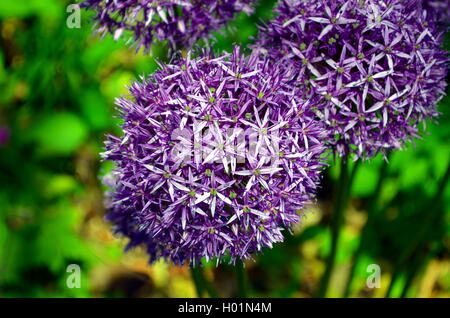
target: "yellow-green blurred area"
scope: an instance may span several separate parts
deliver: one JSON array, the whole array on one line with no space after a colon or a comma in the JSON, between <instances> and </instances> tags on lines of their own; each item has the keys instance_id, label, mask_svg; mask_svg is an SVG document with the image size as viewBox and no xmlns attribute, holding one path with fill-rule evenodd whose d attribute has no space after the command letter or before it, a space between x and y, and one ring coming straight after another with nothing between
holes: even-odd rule
<instances>
[{"instance_id":1,"label":"yellow-green blurred area","mask_svg":"<svg viewBox=\"0 0 450 318\"><path fill-rule=\"evenodd\" d=\"M103 190L99 177L111 168L111 164L101 163L99 157L106 133L121 134L113 100L127 91L125 86L140 75L150 73L158 67L155 58L166 59L164 45L153 47L153 56L147 56L127 48L124 41L114 42L110 36L100 39L92 34L91 15L82 11L81 28L68 28L66 24L68 0L0 0L0 297L195 297L196 293L189 269L176 267L160 262L149 266L144 250L122 252L127 241L112 234L111 225L104 221ZM391 296L426 297L450 297L450 186L445 187L440 201L433 200L450 159L450 101L448 97L440 103L441 116L438 123L428 122L427 135L402 151L391 154L378 202L372 200L383 165L380 157L360 165L355 176L350 203L345 215L335 268L328 296L342 296L353 255L359 243L369 208L376 203L375 218L366 229L367 237L349 294L354 297L384 297L395 270L398 278L392 289ZM246 264L251 296L270 297L311 297L315 295L330 247L330 220L339 167L338 162L325 171L318 204L305 213L302 224L291 235L286 232L286 241L263 253ZM256 36L256 23L269 17L273 1L261 1L256 14L250 17L241 15L217 37L216 51L229 50L233 43L248 44L250 36ZM232 266L205 263L205 275L223 297L236 296L235 274ZM381 270L381 288L367 288L367 266L378 263ZM71 263L81 267L81 288L68 288L66 282L69 274L66 270ZM408 250L412 251L403 265L396 268L399 257ZM416 240L424 224L430 223L429 229Z\"/></svg>"}]
</instances>

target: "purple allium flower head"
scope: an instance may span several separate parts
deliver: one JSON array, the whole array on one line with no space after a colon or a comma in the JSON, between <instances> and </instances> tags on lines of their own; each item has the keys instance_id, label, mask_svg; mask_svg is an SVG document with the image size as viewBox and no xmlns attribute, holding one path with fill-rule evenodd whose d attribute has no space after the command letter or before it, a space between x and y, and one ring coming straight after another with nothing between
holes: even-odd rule
<instances>
[{"instance_id":1,"label":"purple allium flower head","mask_svg":"<svg viewBox=\"0 0 450 318\"><path fill-rule=\"evenodd\" d=\"M313 200L323 162L324 146L322 141L326 134L321 123L314 120L308 101L302 100L288 84L289 73L281 73L273 63L260 58L254 53L247 57L242 56L238 47L232 53L218 56L203 51L198 58L191 59L190 55L174 64L164 66L149 77L130 86L130 99L120 98L116 103L123 119L123 138L109 136L103 158L115 162L116 167L105 182L112 187L109 197L109 218L116 226L117 231L130 239L129 246L146 245L151 262L163 257L177 264L190 263L194 265L202 258L210 259L230 255L232 260L250 258L252 254L283 240L283 231L299 221L299 213Z\"/></svg>"},{"instance_id":2,"label":"purple allium flower head","mask_svg":"<svg viewBox=\"0 0 450 318\"><path fill-rule=\"evenodd\" d=\"M256 0L133 0L126 1L108 0L85 0L81 5L96 11L97 31L100 34L112 33L116 40L121 37L124 32L131 31L133 35L132 40L137 49L144 47L147 52L155 40L163 41L167 40L172 49L190 48L197 40L208 37L209 33L222 27L239 12L243 11L249 14L253 11L253 6Z\"/></svg>"},{"instance_id":3,"label":"purple allium flower head","mask_svg":"<svg viewBox=\"0 0 450 318\"><path fill-rule=\"evenodd\" d=\"M445 79L448 59L440 48L440 35L426 10L420 6L411 6L411 1L389 0L380 1L370 0L281 0L276 9L278 16L267 25L262 27L258 46L276 60L285 59L293 69L297 70L299 82L318 105L317 114L327 125L331 133L330 144L336 153L343 157L353 153L356 158L370 158L379 152L401 147L404 143L418 136L418 126L427 119L437 116L437 103L445 93Z\"/></svg>"}]
</instances>

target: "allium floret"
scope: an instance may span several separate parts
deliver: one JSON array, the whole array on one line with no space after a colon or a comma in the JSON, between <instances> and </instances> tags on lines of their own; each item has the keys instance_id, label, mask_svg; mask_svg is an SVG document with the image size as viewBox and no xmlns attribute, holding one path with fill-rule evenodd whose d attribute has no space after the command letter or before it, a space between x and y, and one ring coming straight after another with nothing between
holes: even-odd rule
<instances>
[{"instance_id":1,"label":"allium floret","mask_svg":"<svg viewBox=\"0 0 450 318\"><path fill-rule=\"evenodd\" d=\"M309 102L301 99L289 82L289 73L281 73L272 62L262 59L255 53L245 58L236 47L232 54L214 55L205 51L197 58L179 58L175 64L165 65L149 77L134 83L130 88L130 98L121 98L116 102L124 120L122 137L109 136L103 158L115 162L116 167L106 181L112 187L109 195L109 219L115 224L117 231L130 239L129 246L146 245L151 262L163 257L177 264L190 263L196 266L203 257L208 260L229 255L231 260L252 258L252 254L283 240L283 232L298 222L303 209L313 201L323 163L325 148L322 140L327 136L322 125L315 120Z\"/></svg>"},{"instance_id":2,"label":"allium floret","mask_svg":"<svg viewBox=\"0 0 450 318\"><path fill-rule=\"evenodd\" d=\"M134 0L128 1L106 0L86 0L80 5L96 11L97 33L104 35L110 32L116 40L129 31L131 31L130 43L138 49L144 47L147 52L155 41L167 41L171 49L186 49L191 47L200 39L209 37L211 31L216 30L222 27L239 12L252 13L255 0Z\"/></svg>"},{"instance_id":3,"label":"allium floret","mask_svg":"<svg viewBox=\"0 0 450 318\"><path fill-rule=\"evenodd\" d=\"M441 39L427 11L420 6L411 6L412 1L390 0L280 0L276 9L278 16L267 25L262 27L258 45L276 60L284 59L290 63L289 67L297 71L299 85L304 87L303 91L315 100L318 106L317 114L327 125L331 135L329 143L336 153L343 157L353 153L355 158L368 158L391 149L400 149L404 143L419 136L419 124L438 115L437 102L445 95L447 58L440 48Z\"/></svg>"}]
</instances>

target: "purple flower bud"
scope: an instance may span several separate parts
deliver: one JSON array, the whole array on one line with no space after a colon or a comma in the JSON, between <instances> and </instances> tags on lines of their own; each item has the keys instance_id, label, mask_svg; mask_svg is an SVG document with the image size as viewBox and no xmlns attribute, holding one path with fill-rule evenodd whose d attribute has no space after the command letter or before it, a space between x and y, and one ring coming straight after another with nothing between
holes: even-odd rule
<instances>
[{"instance_id":1,"label":"purple flower bud","mask_svg":"<svg viewBox=\"0 0 450 318\"><path fill-rule=\"evenodd\" d=\"M134 38L130 39L137 50L143 46L147 52L155 41L167 41L172 49L190 48L197 40L208 37L211 31L216 30L222 27L239 12L252 13L255 0L222 0L218 1L204 0L193 1L187 0L144 0L122 1L94 0L85 0L80 6L95 10L97 14L95 18L97 25L97 33L102 35L109 33L113 35L115 40L119 39L124 32L131 31Z\"/></svg>"},{"instance_id":2,"label":"purple flower bud","mask_svg":"<svg viewBox=\"0 0 450 318\"><path fill-rule=\"evenodd\" d=\"M294 88L290 86L291 76L289 72L280 72L276 64L261 58L255 53L247 57L242 56L238 47L232 53L218 56L203 51L198 58L191 59L190 54L174 64L164 65L149 77L134 83L130 88L130 100L124 97L117 100L117 106L124 121L122 137L109 136L103 158L115 162L116 167L107 181L113 187L108 195L109 211L108 217L115 225L117 231L130 239L129 247L145 244L151 261L164 258L176 264L190 263L196 266L201 258L211 259L229 255L231 260L251 258L252 254L283 240L283 232L299 221L299 215L313 200L323 166L325 148L322 141L327 136L322 124L316 121L309 102L301 99Z\"/></svg>"},{"instance_id":3,"label":"purple flower bud","mask_svg":"<svg viewBox=\"0 0 450 318\"><path fill-rule=\"evenodd\" d=\"M277 61L283 59L289 62L290 67L297 71L298 80L308 95L319 105L317 114L327 125L332 137L328 143L340 157L352 154L357 158L369 158L381 151L401 148L404 143L418 136L419 124L437 116L437 103L444 96L446 85L445 79L448 60L440 46L442 36L437 30L434 19L419 5L411 5L415 0L402 1L398 0L377 1L341 0L281 0L276 9L278 16L262 28L258 45Z\"/></svg>"}]
</instances>

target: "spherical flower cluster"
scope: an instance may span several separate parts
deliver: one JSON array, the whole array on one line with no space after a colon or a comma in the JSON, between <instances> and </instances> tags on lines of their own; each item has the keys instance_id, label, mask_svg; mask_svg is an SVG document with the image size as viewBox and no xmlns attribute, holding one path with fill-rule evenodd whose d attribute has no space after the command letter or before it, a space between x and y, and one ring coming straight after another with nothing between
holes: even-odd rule
<instances>
[{"instance_id":1,"label":"spherical flower cluster","mask_svg":"<svg viewBox=\"0 0 450 318\"><path fill-rule=\"evenodd\" d=\"M180 58L176 64L165 65L149 77L130 86L131 99L123 98L116 101L124 121L122 137L109 136L103 158L115 162L116 167L106 181L112 188L109 194L109 219L115 224L117 231L130 239L130 246L145 245L152 262L162 257L179 265L186 263L197 264L201 258L211 259L229 255L231 260L251 258L252 254L283 240L283 232L299 221L299 211L313 201L323 163L325 148L322 141L327 136L323 126L315 120L308 101L301 100L289 84L290 74L280 72L272 62L262 59L255 53L245 58L236 47L231 54L217 56L203 51L198 58Z\"/></svg>"},{"instance_id":2,"label":"spherical flower cluster","mask_svg":"<svg viewBox=\"0 0 450 318\"><path fill-rule=\"evenodd\" d=\"M148 51L155 40L162 41L167 41L172 49L178 49L189 48L199 39L208 37L209 33L222 27L239 12L244 11L248 14L252 12L252 7L256 0L147 0L115 1L109 0L85 0L81 5L96 11L97 33L102 34L111 33L117 41L125 31L131 31L134 38L130 39L137 49L143 47Z\"/></svg>"},{"instance_id":3,"label":"spherical flower cluster","mask_svg":"<svg viewBox=\"0 0 450 318\"><path fill-rule=\"evenodd\" d=\"M280 0L276 10L278 16L262 29L258 45L276 60L284 59L290 63L289 67L298 71L297 82L317 102L317 114L327 125L331 135L329 143L336 153L344 157L352 153L356 158L369 158L381 151L401 148L404 143L419 135L419 124L438 115L436 105L445 93L447 58L440 48L441 39L432 24L428 13L420 5L412 6L410 1L392 0Z\"/></svg>"}]
</instances>

